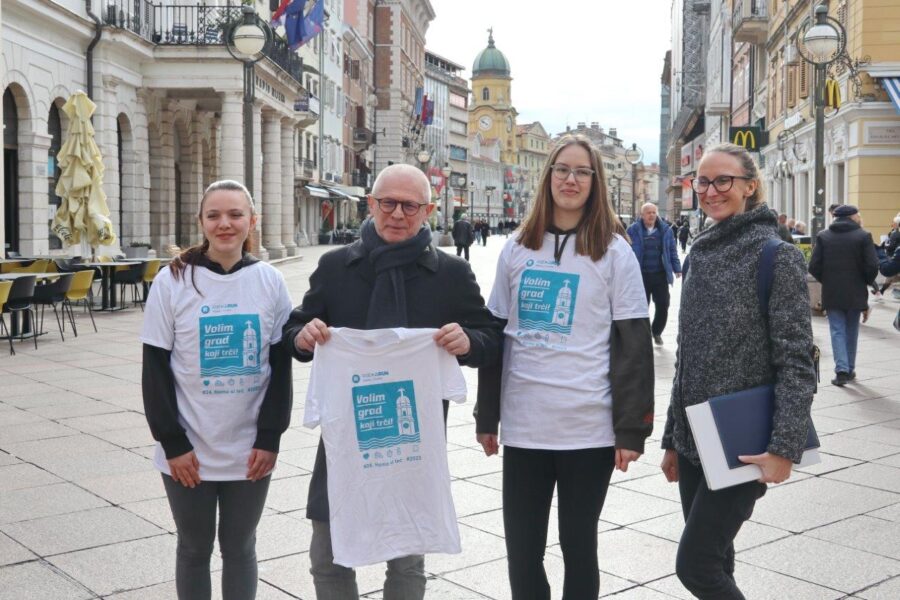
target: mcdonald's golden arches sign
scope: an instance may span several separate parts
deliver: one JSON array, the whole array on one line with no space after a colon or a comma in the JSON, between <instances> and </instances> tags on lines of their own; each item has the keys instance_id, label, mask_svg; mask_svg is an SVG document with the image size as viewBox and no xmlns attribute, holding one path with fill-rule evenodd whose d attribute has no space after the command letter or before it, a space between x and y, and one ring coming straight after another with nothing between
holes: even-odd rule
<instances>
[{"instance_id":1,"label":"mcdonald's golden arches sign","mask_svg":"<svg viewBox=\"0 0 900 600\"><path fill-rule=\"evenodd\" d=\"M841 95L839 83L833 79L827 79L825 83L825 102L824 106L836 110L840 109L841 103Z\"/></svg>"},{"instance_id":2,"label":"mcdonald's golden arches sign","mask_svg":"<svg viewBox=\"0 0 900 600\"><path fill-rule=\"evenodd\" d=\"M761 146L765 145L764 134L760 127L750 126L741 126L739 127L731 127L729 131L729 141L752 152L758 152Z\"/></svg>"}]
</instances>

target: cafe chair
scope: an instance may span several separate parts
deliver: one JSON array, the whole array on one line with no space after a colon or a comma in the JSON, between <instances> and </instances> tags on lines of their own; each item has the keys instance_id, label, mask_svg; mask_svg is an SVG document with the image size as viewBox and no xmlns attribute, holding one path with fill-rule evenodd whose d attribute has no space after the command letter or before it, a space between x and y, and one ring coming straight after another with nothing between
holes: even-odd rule
<instances>
[{"instance_id":1,"label":"cafe chair","mask_svg":"<svg viewBox=\"0 0 900 600\"><path fill-rule=\"evenodd\" d=\"M57 322L62 340L65 341L64 334L64 328L66 312L66 307L64 303L62 307L64 312L62 319L61 319L56 305L63 303L67 293L71 287L75 274L73 273L63 273L55 281L36 286L34 290L33 300L35 305L41 305L40 324L39 332L44 333L44 315L46 306L51 306L54 312ZM69 310L69 316L74 332L74 317Z\"/></svg>"},{"instance_id":2,"label":"cafe chair","mask_svg":"<svg viewBox=\"0 0 900 600\"><path fill-rule=\"evenodd\" d=\"M86 308L90 316L95 332L97 332L97 328L94 319L92 311L91 292L91 287L94 277L94 269L86 269L75 272L71 285L65 295L63 302L64 309L67 310L70 316L74 316L73 311L73 305L83 301ZM77 329L73 318L72 322L73 332L77 338Z\"/></svg>"},{"instance_id":3,"label":"cafe chair","mask_svg":"<svg viewBox=\"0 0 900 600\"><path fill-rule=\"evenodd\" d=\"M15 351L12 342L12 337L3 317L3 313L12 287L13 281L0 281L0 332L8 339L10 347L10 354L15 356Z\"/></svg>"},{"instance_id":4,"label":"cafe chair","mask_svg":"<svg viewBox=\"0 0 900 600\"><path fill-rule=\"evenodd\" d=\"M113 285L119 285L120 291L119 296L124 307L125 299L125 286L131 286L133 304L140 305L143 312L143 292L142 287L148 267L148 262L145 261L127 266L117 267L113 275Z\"/></svg>"},{"instance_id":5,"label":"cafe chair","mask_svg":"<svg viewBox=\"0 0 900 600\"><path fill-rule=\"evenodd\" d=\"M37 349L37 327L35 311L33 305L33 297L36 284L36 276L23 276L13 280L6 308L11 314L11 319L18 318L23 312L26 318L30 318L31 331L33 335L35 349ZM19 330L19 336L20 340L24 340L25 323L21 323Z\"/></svg>"},{"instance_id":6,"label":"cafe chair","mask_svg":"<svg viewBox=\"0 0 900 600\"><path fill-rule=\"evenodd\" d=\"M47 272L48 265L50 261L45 259L39 259L24 267L19 267L11 269L11 273L40 273Z\"/></svg>"}]
</instances>

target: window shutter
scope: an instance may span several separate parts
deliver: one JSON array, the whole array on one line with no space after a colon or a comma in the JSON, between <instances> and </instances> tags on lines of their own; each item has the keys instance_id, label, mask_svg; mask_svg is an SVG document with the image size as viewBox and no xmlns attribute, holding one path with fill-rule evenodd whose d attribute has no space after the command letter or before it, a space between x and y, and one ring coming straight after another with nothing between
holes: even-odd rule
<instances>
[{"instance_id":1,"label":"window shutter","mask_svg":"<svg viewBox=\"0 0 900 600\"><path fill-rule=\"evenodd\" d=\"M794 66L789 66L788 68L786 85L787 89L787 106L792 109L796 104L796 99L797 89L796 80L797 68Z\"/></svg>"},{"instance_id":2,"label":"window shutter","mask_svg":"<svg viewBox=\"0 0 900 600\"><path fill-rule=\"evenodd\" d=\"M801 57L799 67L799 97L802 99L808 98L809 94L809 78L811 65Z\"/></svg>"}]
</instances>

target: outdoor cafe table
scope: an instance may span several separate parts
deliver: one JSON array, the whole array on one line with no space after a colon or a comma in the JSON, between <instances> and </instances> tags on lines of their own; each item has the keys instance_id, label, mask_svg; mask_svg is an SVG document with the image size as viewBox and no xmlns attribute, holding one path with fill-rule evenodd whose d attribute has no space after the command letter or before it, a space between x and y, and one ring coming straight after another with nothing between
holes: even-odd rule
<instances>
[{"instance_id":1,"label":"outdoor cafe table","mask_svg":"<svg viewBox=\"0 0 900 600\"><path fill-rule=\"evenodd\" d=\"M116 292L113 274L116 267L123 266L131 266L139 263L141 261L117 261L115 262L99 262L81 263L82 266L95 267L101 269L101 290L102 302L100 310L107 311L123 310L125 306L117 306Z\"/></svg>"},{"instance_id":2,"label":"outdoor cafe table","mask_svg":"<svg viewBox=\"0 0 900 600\"><path fill-rule=\"evenodd\" d=\"M16 266L25 263L29 263L33 260L29 258L10 258L8 259L0 259L0 272L5 272L9 269L16 268Z\"/></svg>"}]
</instances>

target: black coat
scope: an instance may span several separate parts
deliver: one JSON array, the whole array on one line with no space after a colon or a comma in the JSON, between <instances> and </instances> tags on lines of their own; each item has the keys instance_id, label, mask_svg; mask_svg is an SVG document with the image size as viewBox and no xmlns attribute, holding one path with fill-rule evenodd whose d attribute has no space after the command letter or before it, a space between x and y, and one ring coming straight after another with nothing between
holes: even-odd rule
<instances>
[{"instance_id":1,"label":"black coat","mask_svg":"<svg viewBox=\"0 0 900 600\"><path fill-rule=\"evenodd\" d=\"M452 229L452 235L455 245L460 246L469 246L473 244L475 239L473 226L468 220L461 219L455 223Z\"/></svg>"},{"instance_id":2,"label":"black coat","mask_svg":"<svg viewBox=\"0 0 900 600\"><path fill-rule=\"evenodd\" d=\"M853 310L865 311L868 307L868 287L874 284L878 269L877 255L871 234L850 218L838 218L829 227L818 235L809 265L809 273L822 283L822 304L824 309Z\"/></svg>"},{"instance_id":3,"label":"black coat","mask_svg":"<svg viewBox=\"0 0 900 600\"><path fill-rule=\"evenodd\" d=\"M496 321L486 307L473 273L467 262L429 246L416 263L406 269L407 328L438 328L456 321L469 336L471 348L469 354L459 360L460 364L472 367L490 366L499 363L503 347L502 323ZM283 344L293 350L295 358L303 362L311 361L314 354L296 351L293 340L306 324L314 318L319 318L328 326L366 329L367 313L375 279L375 272L360 241L323 254L310 280L310 287L304 296L301 306L294 309L284 328ZM329 521L325 448L320 440L309 491L307 517L321 521Z\"/></svg>"}]
</instances>

